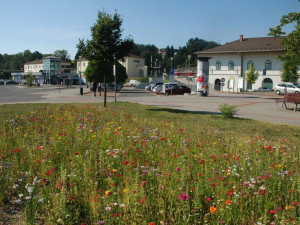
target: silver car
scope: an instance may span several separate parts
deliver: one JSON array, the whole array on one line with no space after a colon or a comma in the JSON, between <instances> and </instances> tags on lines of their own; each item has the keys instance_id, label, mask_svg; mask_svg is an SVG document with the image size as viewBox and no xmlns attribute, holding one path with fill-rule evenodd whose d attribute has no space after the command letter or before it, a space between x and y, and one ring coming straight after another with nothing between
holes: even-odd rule
<instances>
[{"instance_id":1,"label":"silver car","mask_svg":"<svg viewBox=\"0 0 300 225\"><path fill-rule=\"evenodd\" d=\"M300 84L294 83L280 83L276 85L275 89L275 93L279 95L286 93L300 93Z\"/></svg>"}]
</instances>

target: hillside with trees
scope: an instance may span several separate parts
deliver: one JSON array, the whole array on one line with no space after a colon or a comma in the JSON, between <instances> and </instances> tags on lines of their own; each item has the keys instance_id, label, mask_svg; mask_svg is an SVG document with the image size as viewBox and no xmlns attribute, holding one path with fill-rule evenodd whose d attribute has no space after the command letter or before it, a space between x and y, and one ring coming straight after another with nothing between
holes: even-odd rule
<instances>
[{"instance_id":1,"label":"hillside with trees","mask_svg":"<svg viewBox=\"0 0 300 225\"><path fill-rule=\"evenodd\" d=\"M199 51L219 46L216 42L203 40L198 38L192 38L188 40L185 46L174 49L174 47L169 45L163 50L165 55L163 58L162 54L159 54L160 49L153 45L149 45L135 44L132 52L131 53L135 55L144 57L146 66L150 69L152 67L160 67L168 72L171 66L171 58L173 58L172 63L172 68L180 68L186 66L187 62L188 55L191 55L190 66L192 67L197 65L196 56L192 53ZM151 63L151 56L152 58L152 66Z\"/></svg>"}]
</instances>

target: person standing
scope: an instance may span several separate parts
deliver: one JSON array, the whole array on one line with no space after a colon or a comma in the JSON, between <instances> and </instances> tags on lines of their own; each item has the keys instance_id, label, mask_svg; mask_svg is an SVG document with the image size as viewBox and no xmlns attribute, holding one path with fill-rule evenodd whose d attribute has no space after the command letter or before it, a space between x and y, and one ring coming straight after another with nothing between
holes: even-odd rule
<instances>
[{"instance_id":1,"label":"person standing","mask_svg":"<svg viewBox=\"0 0 300 225\"><path fill-rule=\"evenodd\" d=\"M94 95L94 97L96 97L97 85L97 83L95 79L92 84Z\"/></svg>"}]
</instances>

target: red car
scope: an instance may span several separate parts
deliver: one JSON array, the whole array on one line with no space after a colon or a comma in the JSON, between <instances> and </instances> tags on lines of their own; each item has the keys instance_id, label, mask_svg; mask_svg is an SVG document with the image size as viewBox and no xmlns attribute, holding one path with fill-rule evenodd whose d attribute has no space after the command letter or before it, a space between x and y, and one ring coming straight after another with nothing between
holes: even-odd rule
<instances>
[{"instance_id":1,"label":"red car","mask_svg":"<svg viewBox=\"0 0 300 225\"><path fill-rule=\"evenodd\" d=\"M178 85L174 86L173 86L171 91L171 89L167 89L165 92L166 95L183 95L185 93L191 93L191 89L189 87L183 86L176 86Z\"/></svg>"}]
</instances>

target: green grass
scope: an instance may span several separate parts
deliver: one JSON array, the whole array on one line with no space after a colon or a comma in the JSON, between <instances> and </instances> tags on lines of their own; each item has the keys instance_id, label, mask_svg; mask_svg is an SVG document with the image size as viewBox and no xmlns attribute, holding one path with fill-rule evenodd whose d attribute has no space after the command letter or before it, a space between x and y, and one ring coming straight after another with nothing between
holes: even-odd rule
<instances>
[{"instance_id":1,"label":"green grass","mask_svg":"<svg viewBox=\"0 0 300 225\"><path fill-rule=\"evenodd\" d=\"M126 103L109 103L107 109L98 104L46 104L6 105L0 106L0 197L0 202L9 202L23 206L26 224L34 224L38 220L50 224L128 224L271 224L299 224L299 192L300 188L299 159L299 144L300 128L291 126L277 125L246 119L226 119L217 114L207 114Z\"/></svg>"}]
</instances>

